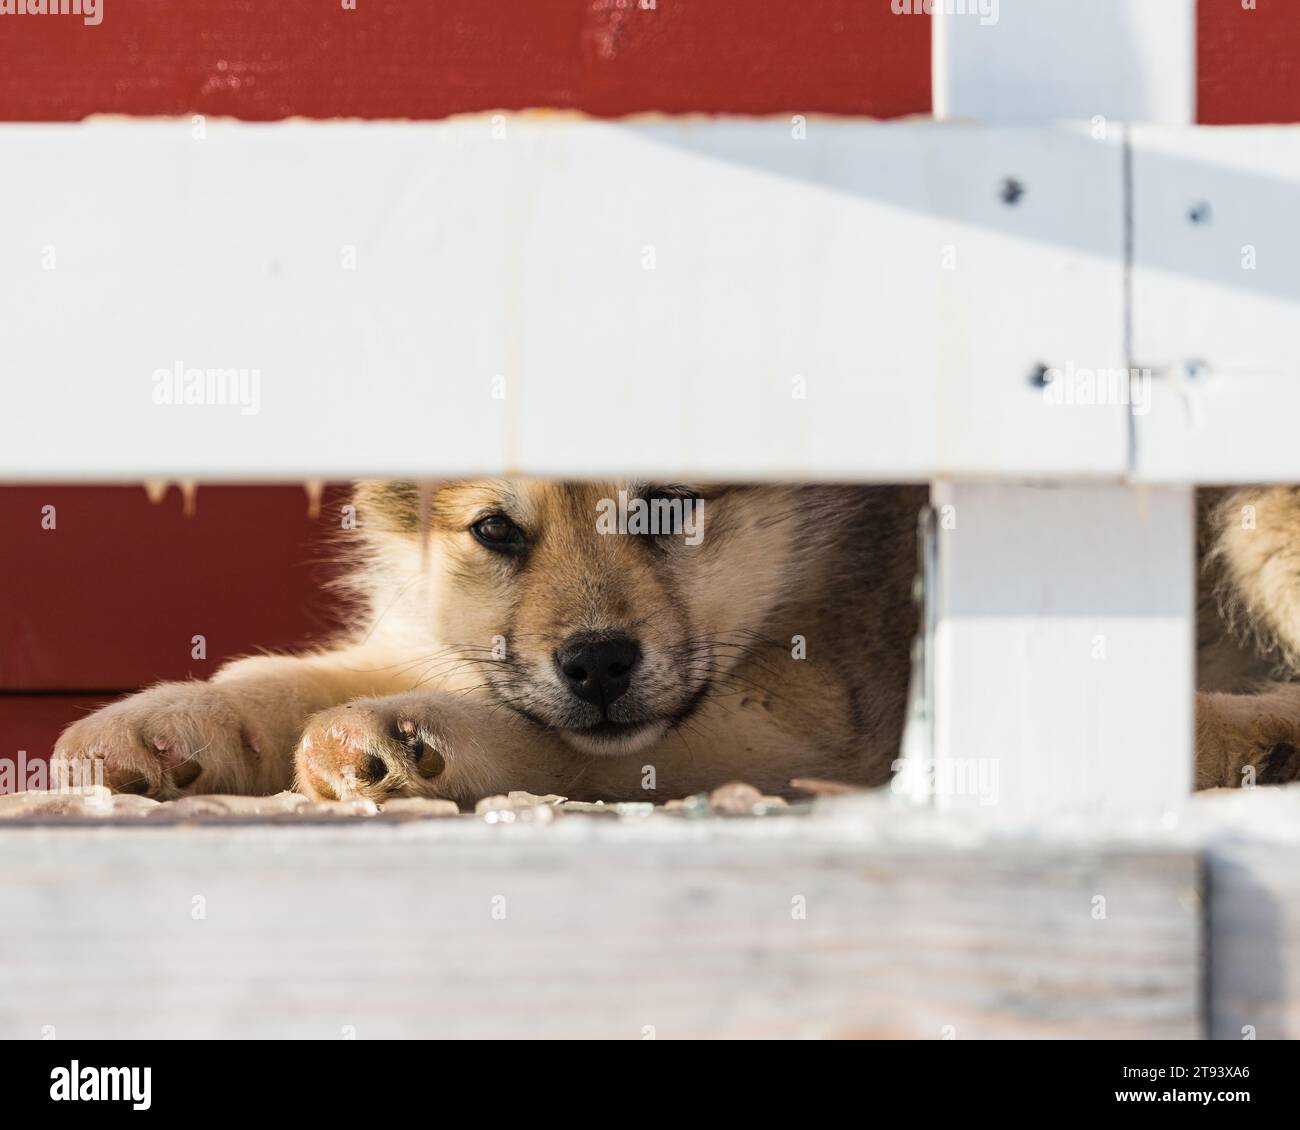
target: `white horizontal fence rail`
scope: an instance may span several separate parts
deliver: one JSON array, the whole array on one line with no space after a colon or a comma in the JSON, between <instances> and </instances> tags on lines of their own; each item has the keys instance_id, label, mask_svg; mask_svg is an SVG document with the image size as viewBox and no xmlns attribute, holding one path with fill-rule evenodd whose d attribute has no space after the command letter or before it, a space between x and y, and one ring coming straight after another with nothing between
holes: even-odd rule
<instances>
[{"instance_id":1,"label":"white horizontal fence rail","mask_svg":"<svg viewBox=\"0 0 1300 1130\"><path fill-rule=\"evenodd\" d=\"M0 127L0 241L6 264L0 279L0 477L17 478L296 477L520 471L533 474L686 473L736 477L900 479L936 477L1214 479L1300 477L1300 461L1278 431L1296 410L1292 329L1300 320L1291 204L1300 190L1300 131L1289 128L1134 129L1128 201L1122 126L1005 127L777 120L614 124L565 119L487 116L426 124L207 124L201 141L180 121ZM1132 302L1125 306L1125 212L1131 202ZM1246 423L1276 442L1239 442Z\"/></svg>"},{"instance_id":2,"label":"white horizontal fence rail","mask_svg":"<svg viewBox=\"0 0 1300 1130\"><path fill-rule=\"evenodd\" d=\"M950 474L1120 476L1128 465L1128 409L1119 404L1072 411L1046 402L1034 375L1072 361L1113 369L1123 364L1123 159L1119 132L790 120L609 123L527 115L417 124L237 124L142 121L0 128L0 241L8 260L0 282L0 369L8 389L0 429L0 477L304 477L521 471L542 475L632 471L766 477L904 479ZM207 369L258 372L230 403L186 374Z\"/></svg>"},{"instance_id":3,"label":"white horizontal fence rail","mask_svg":"<svg viewBox=\"0 0 1300 1130\"><path fill-rule=\"evenodd\" d=\"M1290 126L1188 131L1152 127L1134 128L1134 225L1133 317L1135 362L1153 373L1151 410L1137 415L1137 477L1155 481L1298 480L1300 467L1287 427L1300 411L1300 216L1300 130Z\"/></svg>"}]
</instances>

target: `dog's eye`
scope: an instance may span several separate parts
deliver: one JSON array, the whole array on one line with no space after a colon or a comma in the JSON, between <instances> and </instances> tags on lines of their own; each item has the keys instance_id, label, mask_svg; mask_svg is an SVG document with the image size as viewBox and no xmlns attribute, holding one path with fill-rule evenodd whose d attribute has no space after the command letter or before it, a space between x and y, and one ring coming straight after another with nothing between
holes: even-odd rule
<instances>
[{"instance_id":1,"label":"dog's eye","mask_svg":"<svg viewBox=\"0 0 1300 1130\"><path fill-rule=\"evenodd\" d=\"M680 535L693 527L696 515L702 510L703 500L698 494L685 487L666 486L649 488L642 496L649 507L649 534L656 537Z\"/></svg>"},{"instance_id":2,"label":"dog's eye","mask_svg":"<svg viewBox=\"0 0 1300 1130\"><path fill-rule=\"evenodd\" d=\"M490 549L506 551L513 551L524 547L523 533L516 524L504 515L494 514L480 519L470 527L471 532L479 542Z\"/></svg>"}]
</instances>

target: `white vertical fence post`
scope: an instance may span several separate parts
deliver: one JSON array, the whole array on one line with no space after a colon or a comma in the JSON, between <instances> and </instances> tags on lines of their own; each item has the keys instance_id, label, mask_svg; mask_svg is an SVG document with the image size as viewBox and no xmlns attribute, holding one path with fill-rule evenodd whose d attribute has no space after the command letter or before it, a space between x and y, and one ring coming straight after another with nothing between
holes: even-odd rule
<instances>
[{"instance_id":1,"label":"white vertical fence post","mask_svg":"<svg viewBox=\"0 0 1300 1130\"><path fill-rule=\"evenodd\" d=\"M1177 803L1191 788L1194 631L1193 499L1190 487L1136 489L1112 484L1053 486L939 482L932 490L938 525L934 662L936 710L934 737L936 803L942 807L989 807L1014 816L1046 813L1057 807L1144 807Z\"/></svg>"},{"instance_id":2,"label":"white vertical fence post","mask_svg":"<svg viewBox=\"0 0 1300 1130\"><path fill-rule=\"evenodd\" d=\"M1140 489L1121 483L1030 485L951 481L934 484L938 534L933 640L935 801L945 807L993 802L1011 814L1040 814L1063 805L1145 806L1175 802L1191 789L1195 584L1193 491L1189 486ZM1195 0L1091 0L999 0L961 5L934 16L933 95L936 116L1004 124L1072 119L1092 123L1095 138L1138 121L1189 127L1195 120ZM1113 362L1079 356L1072 364L1091 370ZM1115 312L1127 328L1134 314L1130 306ZM1060 411L1099 412L1094 402ZM1125 367L1134 365L1126 330Z\"/></svg>"},{"instance_id":3,"label":"white vertical fence post","mask_svg":"<svg viewBox=\"0 0 1300 1130\"><path fill-rule=\"evenodd\" d=\"M1187 125L1195 120L1195 62L1196 0L968 0L963 4L935 4L932 62L934 113L941 118L966 118L1005 123L1047 122L1060 119L1105 119Z\"/></svg>"}]
</instances>

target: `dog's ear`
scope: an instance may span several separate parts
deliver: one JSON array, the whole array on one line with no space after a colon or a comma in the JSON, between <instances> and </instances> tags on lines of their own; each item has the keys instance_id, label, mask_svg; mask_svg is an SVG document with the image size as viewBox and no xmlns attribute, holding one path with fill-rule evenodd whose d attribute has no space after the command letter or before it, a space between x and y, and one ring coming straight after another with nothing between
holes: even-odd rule
<instances>
[{"instance_id":1,"label":"dog's ear","mask_svg":"<svg viewBox=\"0 0 1300 1130\"><path fill-rule=\"evenodd\" d=\"M413 481L366 480L354 484L353 501L356 506L362 529L406 535L415 535L421 527L422 492L420 485ZM426 506L430 488L426 488L423 495Z\"/></svg>"},{"instance_id":2,"label":"dog's ear","mask_svg":"<svg viewBox=\"0 0 1300 1130\"><path fill-rule=\"evenodd\" d=\"M1260 763L1256 783L1260 785L1273 785L1289 783L1300 779L1300 753L1294 745L1288 742L1281 742L1272 746Z\"/></svg>"}]
</instances>

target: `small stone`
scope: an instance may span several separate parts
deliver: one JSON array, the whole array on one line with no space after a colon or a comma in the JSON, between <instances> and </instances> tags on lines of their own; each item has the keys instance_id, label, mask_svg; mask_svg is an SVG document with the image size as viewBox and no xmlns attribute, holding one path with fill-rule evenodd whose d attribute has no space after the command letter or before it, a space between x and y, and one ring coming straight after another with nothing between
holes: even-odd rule
<instances>
[{"instance_id":1,"label":"small stone","mask_svg":"<svg viewBox=\"0 0 1300 1130\"><path fill-rule=\"evenodd\" d=\"M307 797L292 792L283 792L270 796L250 796L219 794L203 794L184 797L162 803L153 814L160 818L231 817L267 817L297 812L310 803Z\"/></svg>"},{"instance_id":2,"label":"small stone","mask_svg":"<svg viewBox=\"0 0 1300 1130\"><path fill-rule=\"evenodd\" d=\"M184 797L162 803L150 814L154 818L165 819L204 817L221 817L231 815L230 810L223 802L225 798L214 796L203 795Z\"/></svg>"},{"instance_id":3,"label":"small stone","mask_svg":"<svg viewBox=\"0 0 1300 1130\"><path fill-rule=\"evenodd\" d=\"M499 794L482 798L476 803L475 814L480 815L495 811L517 811L552 806L564 802L566 798L551 794L541 796L522 791L512 791L505 795Z\"/></svg>"},{"instance_id":4,"label":"small stone","mask_svg":"<svg viewBox=\"0 0 1300 1130\"><path fill-rule=\"evenodd\" d=\"M763 803L764 797L754 786L741 782L729 782L713 790L709 797L709 802L714 812L726 815L751 815Z\"/></svg>"},{"instance_id":5,"label":"small stone","mask_svg":"<svg viewBox=\"0 0 1300 1130\"><path fill-rule=\"evenodd\" d=\"M669 800L664 807L666 812L677 813L691 818L709 816L712 812L709 796L705 794L696 794L685 798Z\"/></svg>"},{"instance_id":6,"label":"small stone","mask_svg":"<svg viewBox=\"0 0 1300 1130\"><path fill-rule=\"evenodd\" d=\"M565 801L556 806L556 811L565 814L578 814L614 818L618 816L618 804L607 805L602 801L591 802L573 801Z\"/></svg>"},{"instance_id":7,"label":"small stone","mask_svg":"<svg viewBox=\"0 0 1300 1130\"><path fill-rule=\"evenodd\" d=\"M554 794L536 795L520 790L508 792L507 798L517 806L530 807L545 805L554 805L565 802L568 798Z\"/></svg>"},{"instance_id":8,"label":"small stone","mask_svg":"<svg viewBox=\"0 0 1300 1130\"><path fill-rule=\"evenodd\" d=\"M618 815L624 817L646 817L652 815L656 807L653 802L618 802L611 806Z\"/></svg>"},{"instance_id":9,"label":"small stone","mask_svg":"<svg viewBox=\"0 0 1300 1130\"><path fill-rule=\"evenodd\" d=\"M476 807L476 814L481 815L485 823L494 824L548 824L555 818L556 808L549 803L539 804L509 803L509 797L484 797Z\"/></svg>"},{"instance_id":10,"label":"small stone","mask_svg":"<svg viewBox=\"0 0 1300 1130\"><path fill-rule=\"evenodd\" d=\"M102 786L92 786L85 789L47 791L43 790L32 790L0 796L0 818L17 818L33 816L103 817L112 813L113 796L108 789Z\"/></svg>"},{"instance_id":11,"label":"small stone","mask_svg":"<svg viewBox=\"0 0 1300 1130\"><path fill-rule=\"evenodd\" d=\"M160 802L153 798L136 794L118 793L112 795L112 806L117 810L123 811L151 809L158 807Z\"/></svg>"},{"instance_id":12,"label":"small stone","mask_svg":"<svg viewBox=\"0 0 1300 1130\"><path fill-rule=\"evenodd\" d=\"M458 815L460 811L458 805L452 800L429 798L398 798L385 802L381 807L381 811L386 814L399 814L426 817L441 817Z\"/></svg>"},{"instance_id":13,"label":"small stone","mask_svg":"<svg viewBox=\"0 0 1300 1130\"><path fill-rule=\"evenodd\" d=\"M366 798L352 798L347 800L320 802L309 802L294 810L294 815L311 816L321 815L345 817L350 816L370 816L378 813L378 806L372 801Z\"/></svg>"},{"instance_id":14,"label":"small stone","mask_svg":"<svg viewBox=\"0 0 1300 1130\"><path fill-rule=\"evenodd\" d=\"M116 817L140 817L149 816L161 806L159 801L148 797L132 794L113 794L111 801L111 816Z\"/></svg>"}]
</instances>

